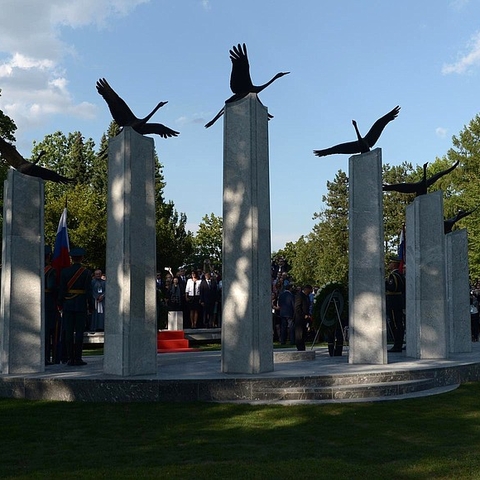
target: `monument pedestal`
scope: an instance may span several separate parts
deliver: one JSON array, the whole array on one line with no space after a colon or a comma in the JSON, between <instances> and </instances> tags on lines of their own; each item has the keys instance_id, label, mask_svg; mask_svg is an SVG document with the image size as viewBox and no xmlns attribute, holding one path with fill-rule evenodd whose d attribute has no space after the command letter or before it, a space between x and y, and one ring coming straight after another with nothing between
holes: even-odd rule
<instances>
[{"instance_id":1,"label":"monument pedestal","mask_svg":"<svg viewBox=\"0 0 480 480\"><path fill-rule=\"evenodd\" d=\"M449 233L445 235L446 257L447 317L447 321L449 332L449 337L450 353L464 353L471 352L472 348L471 333L471 322L470 315L468 250L467 229L462 229Z\"/></svg>"},{"instance_id":2,"label":"monument pedestal","mask_svg":"<svg viewBox=\"0 0 480 480\"><path fill-rule=\"evenodd\" d=\"M152 374L156 372L157 355L156 340L156 288L155 283L156 255L153 140L138 134L130 127L125 127L121 133L109 142L109 168L106 271L108 279L108 292L105 309L105 338L104 373L126 376Z\"/></svg>"},{"instance_id":3,"label":"monument pedestal","mask_svg":"<svg viewBox=\"0 0 480 480\"><path fill-rule=\"evenodd\" d=\"M168 314L168 330L183 330L183 312L181 311L169 311Z\"/></svg>"},{"instance_id":4,"label":"monument pedestal","mask_svg":"<svg viewBox=\"0 0 480 480\"><path fill-rule=\"evenodd\" d=\"M413 203L406 208L406 356L418 359L448 358L449 345L447 318L445 253L445 243L442 190L416 197Z\"/></svg>"},{"instance_id":5,"label":"monument pedestal","mask_svg":"<svg viewBox=\"0 0 480 480\"><path fill-rule=\"evenodd\" d=\"M267 110L259 101L255 94L249 94L243 99L225 105L224 124L223 221L223 268L222 283L223 287L222 336L221 372L253 374L273 371L273 345L272 336L270 259L271 255L268 144L268 121Z\"/></svg>"},{"instance_id":6,"label":"monument pedestal","mask_svg":"<svg viewBox=\"0 0 480 480\"><path fill-rule=\"evenodd\" d=\"M350 157L349 162L349 333L349 364L387 364L386 341L386 323L384 250L382 171L381 149L378 148L370 152Z\"/></svg>"},{"instance_id":7,"label":"monument pedestal","mask_svg":"<svg viewBox=\"0 0 480 480\"><path fill-rule=\"evenodd\" d=\"M2 262L1 282L0 329L1 350L0 355L0 371L4 374L14 374L44 372L45 356L44 289L44 241L43 237L44 223L44 183L42 179L24 175L10 168L4 187Z\"/></svg>"}]
</instances>

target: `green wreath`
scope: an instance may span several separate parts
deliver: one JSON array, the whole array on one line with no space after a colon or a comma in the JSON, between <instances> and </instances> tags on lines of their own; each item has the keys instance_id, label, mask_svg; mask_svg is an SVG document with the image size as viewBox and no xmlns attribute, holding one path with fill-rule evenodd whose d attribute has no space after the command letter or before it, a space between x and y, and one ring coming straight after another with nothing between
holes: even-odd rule
<instances>
[{"instance_id":1,"label":"green wreath","mask_svg":"<svg viewBox=\"0 0 480 480\"><path fill-rule=\"evenodd\" d=\"M327 330L334 329L338 319L337 314L337 310L343 324L348 317L348 292L346 286L339 282L330 282L320 288L314 298L312 313L314 327L317 329Z\"/></svg>"}]
</instances>

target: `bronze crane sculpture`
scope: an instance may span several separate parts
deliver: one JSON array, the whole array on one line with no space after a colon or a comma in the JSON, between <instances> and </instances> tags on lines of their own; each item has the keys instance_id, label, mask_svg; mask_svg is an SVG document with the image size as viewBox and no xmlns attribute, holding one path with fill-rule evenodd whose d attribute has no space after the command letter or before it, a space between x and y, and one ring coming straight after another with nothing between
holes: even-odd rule
<instances>
[{"instance_id":1,"label":"bronze crane sculpture","mask_svg":"<svg viewBox=\"0 0 480 480\"><path fill-rule=\"evenodd\" d=\"M155 108L145 117L140 119L136 117L126 103L113 89L104 78L97 80L96 87L98 92L105 100L116 123L121 127L130 126L139 134L157 134L163 138L174 137L180 134L162 124L156 123L148 123L151 117L163 106L169 102L159 102Z\"/></svg>"},{"instance_id":2,"label":"bronze crane sculpture","mask_svg":"<svg viewBox=\"0 0 480 480\"><path fill-rule=\"evenodd\" d=\"M0 137L0 153L2 158L11 166L21 173L30 176L41 178L48 181L65 184L74 182L74 180L63 176L49 169L37 165L38 162L45 153L44 151L41 151L37 158L33 163L25 159L17 150L14 146Z\"/></svg>"},{"instance_id":3,"label":"bronze crane sculpture","mask_svg":"<svg viewBox=\"0 0 480 480\"><path fill-rule=\"evenodd\" d=\"M335 154L347 154L364 153L369 152L378 140L381 134L388 123L396 118L400 110L400 106L396 106L394 109L376 121L364 137L361 136L355 120L351 120L357 136L357 141L342 143L326 149L318 150L314 150L314 154L320 157Z\"/></svg>"},{"instance_id":4,"label":"bronze crane sculpture","mask_svg":"<svg viewBox=\"0 0 480 480\"><path fill-rule=\"evenodd\" d=\"M251 79L246 45L244 44L243 45L233 46L232 50L229 51L232 64L232 69L230 79L230 87L233 93L231 97L227 99L225 103L229 103L242 99L250 93L258 94L271 84L277 79L289 74L291 72L282 72L278 73L270 80L266 83L258 86L254 85ZM207 129L214 124L224 113L224 108L222 108L212 120L205 125ZM268 118L273 118L270 114Z\"/></svg>"}]
</instances>

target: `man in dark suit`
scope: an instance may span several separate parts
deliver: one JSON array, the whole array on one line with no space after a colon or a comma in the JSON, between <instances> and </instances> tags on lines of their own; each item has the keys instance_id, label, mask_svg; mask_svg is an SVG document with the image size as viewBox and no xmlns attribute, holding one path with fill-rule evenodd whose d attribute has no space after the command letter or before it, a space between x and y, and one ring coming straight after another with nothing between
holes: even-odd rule
<instances>
[{"instance_id":1,"label":"man in dark suit","mask_svg":"<svg viewBox=\"0 0 480 480\"><path fill-rule=\"evenodd\" d=\"M295 309L295 296L292 292L292 284L288 283L285 287L285 290L279 295L278 300L279 313L281 324L281 328L280 341L282 345L286 344L287 335L292 345L295 340L294 322L293 321Z\"/></svg>"},{"instance_id":2,"label":"man in dark suit","mask_svg":"<svg viewBox=\"0 0 480 480\"><path fill-rule=\"evenodd\" d=\"M82 359L83 338L86 325L88 312L93 310L93 298L91 290L91 284L92 276L91 271L80 265L86 252L81 248L74 248L70 252L73 264L61 271L58 301L63 311L63 319L65 327L66 337L66 346L69 366L76 366L87 365Z\"/></svg>"},{"instance_id":3,"label":"man in dark suit","mask_svg":"<svg viewBox=\"0 0 480 480\"><path fill-rule=\"evenodd\" d=\"M303 286L302 290L298 292L295 298L295 310L294 314L295 330L295 342L298 351L305 351L306 325L311 318L310 309L310 300L309 296L313 290L312 286L307 284Z\"/></svg>"},{"instance_id":4,"label":"man in dark suit","mask_svg":"<svg viewBox=\"0 0 480 480\"><path fill-rule=\"evenodd\" d=\"M213 327L214 316L214 312L215 304L217 300L217 284L215 280L211 278L210 272L206 272L205 275L200 284L200 304L203 309L203 322L205 327L209 328Z\"/></svg>"}]
</instances>

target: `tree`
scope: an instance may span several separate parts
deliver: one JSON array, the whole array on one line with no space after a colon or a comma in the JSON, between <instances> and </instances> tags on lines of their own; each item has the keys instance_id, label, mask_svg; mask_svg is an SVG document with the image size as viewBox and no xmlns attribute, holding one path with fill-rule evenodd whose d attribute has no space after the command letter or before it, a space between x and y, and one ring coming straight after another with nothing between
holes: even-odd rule
<instances>
[{"instance_id":1,"label":"tree","mask_svg":"<svg viewBox=\"0 0 480 480\"><path fill-rule=\"evenodd\" d=\"M210 264L210 268L221 272L222 267L222 247L223 221L222 217L216 216L213 212L209 215L205 215L199 225L193 244L194 250L193 254L188 261L198 267L203 268L205 261Z\"/></svg>"},{"instance_id":2,"label":"tree","mask_svg":"<svg viewBox=\"0 0 480 480\"><path fill-rule=\"evenodd\" d=\"M392 191L383 193L384 236L385 240L384 250L387 256L389 252L393 253L397 250L398 246L399 235L406 220L405 215L407 205L411 203L414 199L414 194L404 194ZM383 165L383 183L388 184L404 183L414 181L412 178L413 170L412 164L404 161L401 165L395 166L391 166L388 164Z\"/></svg>"},{"instance_id":3,"label":"tree","mask_svg":"<svg viewBox=\"0 0 480 480\"><path fill-rule=\"evenodd\" d=\"M459 160L461 165L441 180L450 183L445 200L445 217L453 217L460 209L469 211L477 208L479 204L480 192L480 115L476 115L457 136L452 137L453 148L448 150L446 157L442 159L443 164L450 165ZM458 222L455 228L467 228L470 273L472 278L480 278L480 238L479 209ZM445 189L444 182L438 182Z\"/></svg>"},{"instance_id":4,"label":"tree","mask_svg":"<svg viewBox=\"0 0 480 480\"><path fill-rule=\"evenodd\" d=\"M8 116L0 109L0 136L6 140L11 142L15 141L14 133L17 128L13 120ZM3 188L4 182L7 176L8 169L8 165L2 161L0 165L0 240L2 239L3 233ZM1 88L0 93L1 95Z\"/></svg>"}]
</instances>

